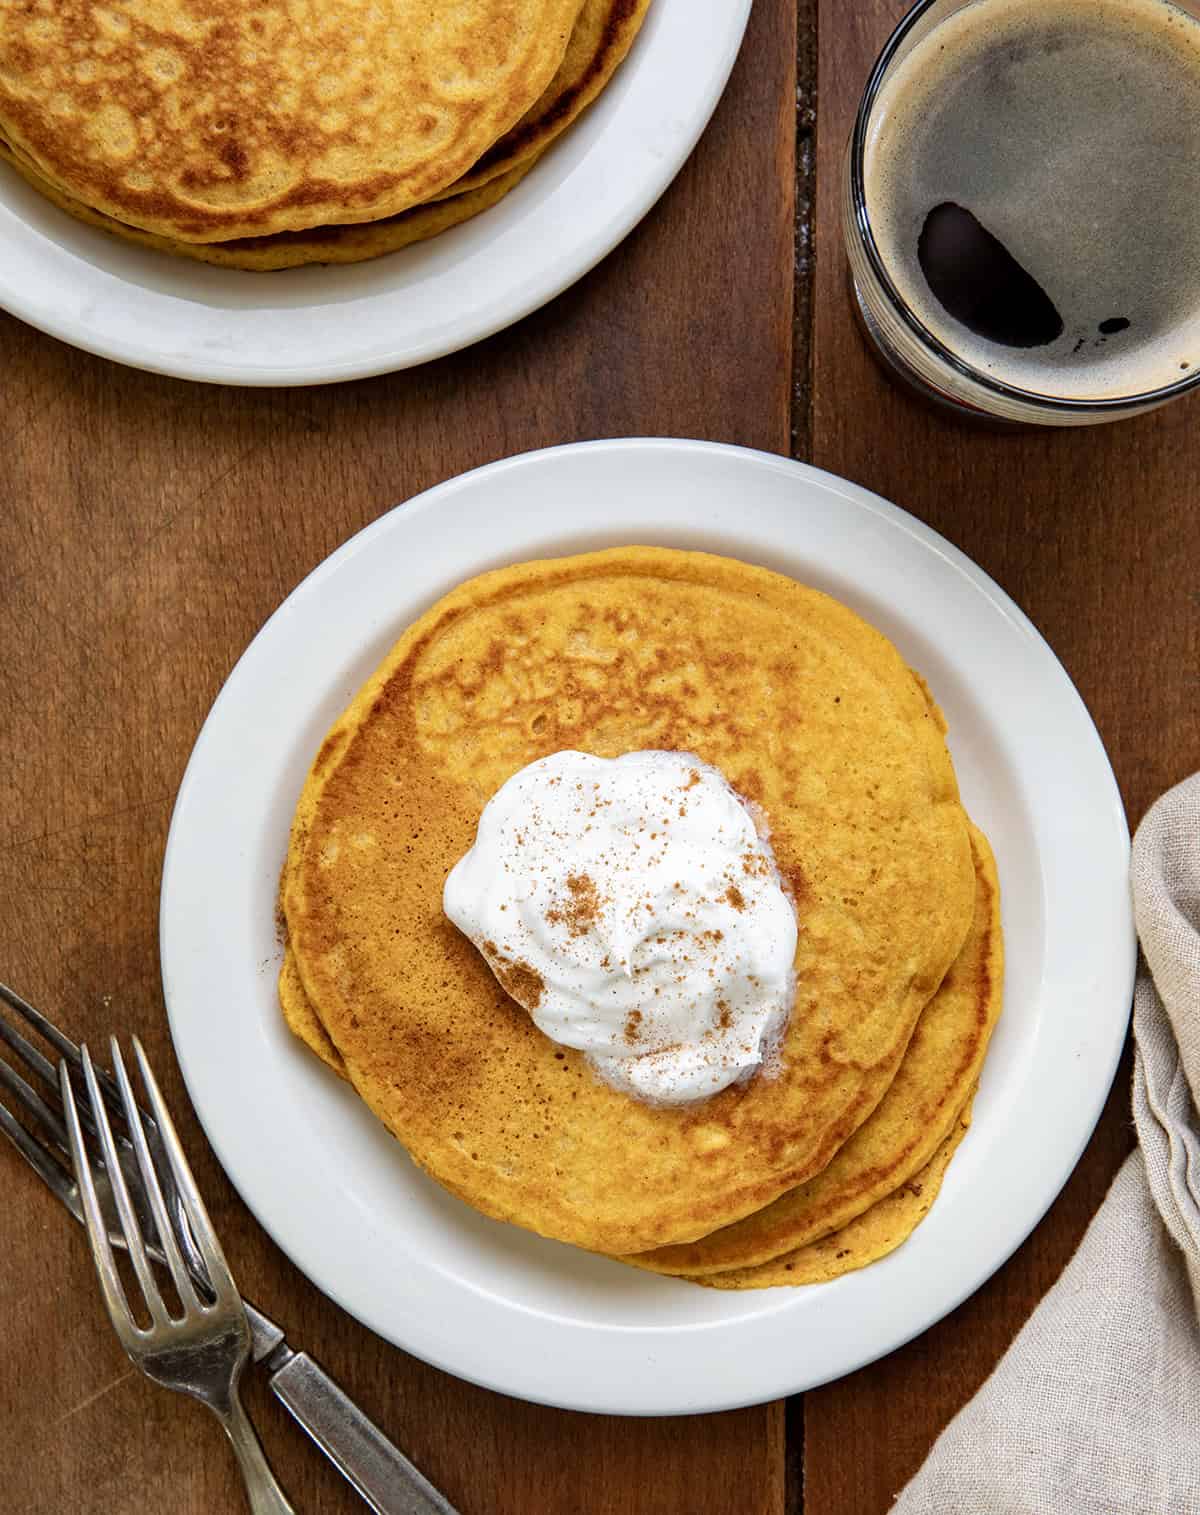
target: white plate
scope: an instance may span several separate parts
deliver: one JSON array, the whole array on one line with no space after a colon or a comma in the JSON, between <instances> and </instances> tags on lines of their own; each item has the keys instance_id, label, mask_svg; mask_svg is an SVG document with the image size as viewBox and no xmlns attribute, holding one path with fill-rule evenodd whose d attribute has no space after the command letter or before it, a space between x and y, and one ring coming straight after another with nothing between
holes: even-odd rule
<instances>
[{"instance_id":1,"label":"white plate","mask_svg":"<svg viewBox=\"0 0 1200 1515\"><path fill-rule=\"evenodd\" d=\"M430 241L369 263L261 274L220 269L136 247L73 220L0 163L0 307L70 344L135 367L197 380L250 385L302 385L344 380L405 368L462 348L524 317L580 278L628 234L676 176L715 109L742 40L752 0L654 0L641 32L610 85L518 187L487 213Z\"/></svg>"},{"instance_id":2,"label":"white plate","mask_svg":"<svg viewBox=\"0 0 1200 1515\"><path fill-rule=\"evenodd\" d=\"M956 549L905 513L850 483L775 456L691 441L598 442L516 457L453 480L373 523L313 571L260 632L222 689L198 740L175 807L162 881L162 971L174 1043L196 1108L221 1162L265 1228L313 1282L372 1329L441 1368L512 1395L582 1410L642 1414L704 1412L778 1397L846 1373L894 1348L954 1308L1020 1244L1066 1181L1098 1118L1126 1033L1136 948L1126 881L1129 845L1122 805L1101 742L1079 697L1044 640L1004 593ZM654 543L714 550L779 570L835 594L887 633L927 679L947 715L965 803L993 841L1001 874L1008 964L1006 1005L986 1066L971 1128L929 1218L899 1251L870 1268L816 1288L727 1294L649 1275L483 1218L424 1178L355 1096L286 1033L276 1003L275 892L293 806L322 735L405 625L466 576L512 561L624 543Z\"/></svg>"}]
</instances>

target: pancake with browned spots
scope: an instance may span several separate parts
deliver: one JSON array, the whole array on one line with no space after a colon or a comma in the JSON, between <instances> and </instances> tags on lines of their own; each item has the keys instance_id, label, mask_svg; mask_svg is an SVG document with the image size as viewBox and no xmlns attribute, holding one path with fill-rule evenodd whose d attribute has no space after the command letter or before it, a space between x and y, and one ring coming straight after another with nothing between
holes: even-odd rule
<instances>
[{"instance_id":1,"label":"pancake with browned spots","mask_svg":"<svg viewBox=\"0 0 1200 1515\"><path fill-rule=\"evenodd\" d=\"M392 217L442 192L463 176L541 97L562 63L583 0L281 0L270 6L246 0L32 0L28 4L0 7L0 133L52 186L122 223L180 242L212 242Z\"/></svg>"},{"instance_id":2,"label":"pancake with browned spots","mask_svg":"<svg viewBox=\"0 0 1200 1515\"><path fill-rule=\"evenodd\" d=\"M778 574L708 554L635 547L504 568L461 585L407 630L326 738L298 803L282 895L291 949L306 993L362 1098L433 1177L487 1214L596 1250L626 1252L695 1239L755 1211L821 1170L876 1106L894 1077L917 1020L961 948L973 917L975 883L968 832L938 710L891 644L843 605ZM777 1076L762 1075L691 1107L659 1108L637 1102L595 1079L581 1055L550 1042L502 989L479 954L442 914L444 876L471 844L481 808L504 780L534 759L567 747L607 756L650 747L692 751L721 770L768 818L775 855L799 905L798 991Z\"/></svg>"},{"instance_id":3,"label":"pancake with browned spots","mask_svg":"<svg viewBox=\"0 0 1200 1515\"><path fill-rule=\"evenodd\" d=\"M649 10L650 0L585 0L560 67L547 89L524 116L482 156L472 170L442 195L479 187L543 150L572 124L604 89L627 54Z\"/></svg>"},{"instance_id":4,"label":"pancake with browned spots","mask_svg":"<svg viewBox=\"0 0 1200 1515\"><path fill-rule=\"evenodd\" d=\"M869 1265L896 1250L928 1215L941 1189L947 1168L971 1123L971 1100L951 1122L951 1127L926 1165L890 1194L838 1230L759 1266L708 1274L692 1280L705 1286L728 1290L757 1289L828 1282Z\"/></svg>"},{"instance_id":5,"label":"pancake with browned spots","mask_svg":"<svg viewBox=\"0 0 1200 1515\"><path fill-rule=\"evenodd\" d=\"M976 1084L1003 1000L1003 952L997 875L992 851L981 831L970 828L977 883L974 919L964 947L920 1017L896 1076L877 1108L820 1174L739 1222L694 1242L623 1259L644 1268L679 1276L709 1275L747 1269L800 1249L839 1229L906 1184L929 1163L955 1123L966 1099Z\"/></svg>"},{"instance_id":6,"label":"pancake with browned spots","mask_svg":"<svg viewBox=\"0 0 1200 1515\"><path fill-rule=\"evenodd\" d=\"M266 272L314 264L348 264L375 258L423 242L482 213L500 201L534 166L536 158L527 160L480 187L376 221L347 225L315 227L305 230L213 243L185 243L126 225L83 204L43 178L33 166L0 138L0 160L7 162L51 202L80 221L130 243L213 265L255 272Z\"/></svg>"}]
</instances>

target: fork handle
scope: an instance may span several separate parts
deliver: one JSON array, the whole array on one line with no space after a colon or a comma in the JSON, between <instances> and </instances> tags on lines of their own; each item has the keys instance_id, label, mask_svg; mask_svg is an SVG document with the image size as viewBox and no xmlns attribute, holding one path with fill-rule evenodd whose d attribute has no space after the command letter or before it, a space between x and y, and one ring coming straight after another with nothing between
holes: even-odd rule
<instances>
[{"instance_id":1,"label":"fork handle","mask_svg":"<svg viewBox=\"0 0 1200 1515\"><path fill-rule=\"evenodd\" d=\"M257 1435L236 1393L228 1405L219 1407L210 1403L231 1443L242 1472L252 1515L295 1515L294 1508L282 1491L268 1463Z\"/></svg>"},{"instance_id":2,"label":"fork handle","mask_svg":"<svg viewBox=\"0 0 1200 1515\"><path fill-rule=\"evenodd\" d=\"M378 1515L458 1515L454 1508L310 1356L296 1352L269 1380L276 1395Z\"/></svg>"}]
</instances>

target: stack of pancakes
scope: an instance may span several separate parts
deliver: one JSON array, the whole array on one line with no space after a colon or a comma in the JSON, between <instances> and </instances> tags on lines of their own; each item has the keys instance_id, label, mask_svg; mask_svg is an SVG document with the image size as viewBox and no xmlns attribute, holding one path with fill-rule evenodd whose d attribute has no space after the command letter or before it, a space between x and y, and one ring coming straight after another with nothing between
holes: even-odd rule
<instances>
[{"instance_id":1,"label":"stack of pancakes","mask_svg":"<svg viewBox=\"0 0 1200 1515\"><path fill-rule=\"evenodd\" d=\"M650 0L281 0L267 7L254 0L34 0L0 8L0 155L48 199L79 219L145 246L229 267L263 270L370 258L430 237L497 203L608 83L641 25Z\"/></svg>"},{"instance_id":2,"label":"stack of pancakes","mask_svg":"<svg viewBox=\"0 0 1200 1515\"><path fill-rule=\"evenodd\" d=\"M725 1289L825 1280L892 1251L927 1213L963 1130L1001 998L1002 958L997 878L989 846L962 809L938 707L889 642L844 606L787 578L722 557L666 549L626 548L505 568L464 583L409 628L322 743L297 808L281 890L288 942L279 995L290 1028L345 1079L428 1173L483 1213L642 1267ZM782 1045L782 1068L685 1107L638 1102L597 1079L583 1055L546 1038L442 912L443 879L472 843L481 808L505 780L532 760L569 748L608 757L649 748L696 752L765 814L776 859L798 913L797 997Z\"/></svg>"}]
</instances>

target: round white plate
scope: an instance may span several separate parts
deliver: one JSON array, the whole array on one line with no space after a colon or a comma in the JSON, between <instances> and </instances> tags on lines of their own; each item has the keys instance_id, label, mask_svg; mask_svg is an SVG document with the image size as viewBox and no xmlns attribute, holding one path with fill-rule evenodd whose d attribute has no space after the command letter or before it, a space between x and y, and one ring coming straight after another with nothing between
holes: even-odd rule
<instances>
[{"instance_id":1,"label":"round white plate","mask_svg":"<svg viewBox=\"0 0 1200 1515\"><path fill-rule=\"evenodd\" d=\"M718 103L743 36L752 0L654 0L641 32L610 85L517 188L485 214L430 241L368 263L261 274L221 269L145 250L74 221L0 163L0 307L68 343L132 366L189 379L248 385L304 385L351 379L412 366L462 348L520 319L571 285L618 244L655 203L682 166Z\"/></svg>"},{"instance_id":2,"label":"round white plate","mask_svg":"<svg viewBox=\"0 0 1200 1515\"><path fill-rule=\"evenodd\" d=\"M775 1398L846 1373L894 1348L954 1308L1021 1243L1068 1178L1103 1106L1127 1029L1136 947L1127 887L1128 833L1114 778L1089 715L1047 644L1004 593L956 549L905 513L854 485L776 456L689 441L645 440L585 444L516 457L453 480L379 519L315 569L262 629L229 678L201 731L178 798L166 851L161 904L161 964L173 1038L193 1101L220 1160L261 1223L316 1285L379 1334L445 1370L509 1394L579 1410L643 1414L705 1412ZM276 889L294 803L323 734L407 623L463 578L508 562L633 542L707 549L762 564L832 593L876 624L926 677L946 714L965 803L993 841L1000 868L1008 961L1006 1003L975 1105L975 1119L928 1219L894 1255L822 1287L729 1294L650 1275L483 1218L420 1174L352 1092L289 1036L276 1005Z\"/></svg>"}]
</instances>

